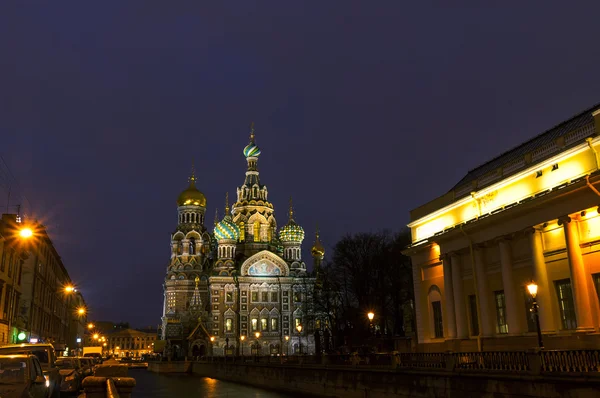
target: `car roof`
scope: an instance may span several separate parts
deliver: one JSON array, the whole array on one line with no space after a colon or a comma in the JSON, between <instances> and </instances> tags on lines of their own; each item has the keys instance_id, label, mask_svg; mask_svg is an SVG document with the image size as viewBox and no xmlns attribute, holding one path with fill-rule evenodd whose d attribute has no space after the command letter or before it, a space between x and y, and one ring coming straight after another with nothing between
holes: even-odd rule
<instances>
[{"instance_id":1,"label":"car roof","mask_svg":"<svg viewBox=\"0 0 600 398\"><path fill-rule=\"evenodd\" d=\"M0 359L7 358L23 358L21 359L29 358L33 356L34 357L33 355L20 354L16 354L14 355L0 355Z\"/></svg>"},{"instance_id":2,"label":"car roof","mask_svg":"<svg viewBox=\"0 0 600 398\"><path fill-rule=\"evenodd\" d=\"M0 347L0 350L8 348L33 348L37 347L44 348L50 348L54 349L54 347L50 344L43 344L45 343L39 344L27 344L23 343L25 344L19 344L5 345Z\"/></svg>"}]
</instances>

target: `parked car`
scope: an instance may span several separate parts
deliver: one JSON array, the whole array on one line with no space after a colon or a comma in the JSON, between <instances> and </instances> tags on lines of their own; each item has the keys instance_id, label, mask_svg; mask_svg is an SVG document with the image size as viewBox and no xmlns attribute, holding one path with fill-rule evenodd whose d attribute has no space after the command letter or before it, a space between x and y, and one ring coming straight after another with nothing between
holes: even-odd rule
<instances>
[{"instance_id":1,"label":"parked car","mask_svg":"<svg viewBox=\"0 0 600 398\"><path fill-rule=\"evenodd\" d=\"M78 357L79 361L81 362L82 368L82 372L83 378L87 377L88 376L92 376L94 373L95 369L97 366L94 362L93 358L87 357Z\"/></svg>"},{"instance_id":2,"label":"parked car","mask_svg":"<svg viewBox=\"0 0 600 398\"><path fill-rule=\"evenodd\" d=\"M5 398L20 398L24 397L33 398L46 398L49 390L39 361L35 355L0 355L0 397Z\"/></svg>"},{"instance_id":3,"label":"parked car","mask_svg":"<svg viewBox=\"0 0 600 398\"><path fill-rule=\"evenodd\" d=\"M17 354L32 355L36 356L42 369L48 385L47 396L51 398L60 398L60 385L61 381L59 371L55 364L56 358L54 347L50 344L20 344L18 345L8 345L0 347L0 355L15 355Z\"/></svg>"},{"instance_id":4,"label":"parked car","mask_svg":"<svg viewBox=\"0 0 600 398\"><path fill-rule=\"evenodd\" d=\"M71 393L78 393L81 388L81 384L83 377L83 371L81 363L77 357L61 357L56 360L56 365L59 369L59 371L62 380L59 392L68 394Z\"/></svg>"}]
</instances>

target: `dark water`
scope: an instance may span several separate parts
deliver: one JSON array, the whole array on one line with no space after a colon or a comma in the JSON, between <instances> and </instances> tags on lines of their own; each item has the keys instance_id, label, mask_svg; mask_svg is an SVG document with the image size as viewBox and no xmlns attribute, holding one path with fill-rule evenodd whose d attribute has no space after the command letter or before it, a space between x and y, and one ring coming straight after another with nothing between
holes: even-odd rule
<instances>
[{"instance_id":1,"label":"dark water","mask_svg":"<svg viewBox=\"0 0 600 398\"><path fill-rule=\"evenodd\" d=\"M180 398L195 397L218 398L233 398L237 397L250 398L282 398L292 397L292 395L288 395L215 379L184 374L159 374L148 371L144 369L133 369L129 371L129 376L136 378L136 386L133 391L133 398Z\"/></svg>"}]
</instances>

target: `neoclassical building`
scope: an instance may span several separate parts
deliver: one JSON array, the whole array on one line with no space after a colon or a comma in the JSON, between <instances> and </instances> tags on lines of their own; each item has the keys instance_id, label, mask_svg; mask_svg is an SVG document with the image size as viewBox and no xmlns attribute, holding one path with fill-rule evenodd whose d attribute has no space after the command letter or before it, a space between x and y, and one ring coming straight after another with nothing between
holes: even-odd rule
<instances>
[{"instance_id":1,"label":"neoclassical building","mask_svg":"<svg viewBox=\"0 0 600 398\"><path fill-rule=\"evenodd\" d=\"M600 174L599 170L600 130L600 104L571 118L515 148L470 171L450 191L410 212L412 244L406 251L412 258L416 305L419 348L426 351L526 349L538 346L535 319L532 313L532 299L525 286L533 281L538 285L539 320L545 348L596 348L599 342L600 320L599 304L600 282Z\"/></svg>"},{"instance_id":2,"label":"neoclassical building","mask_svg":"<svg viewBox=\"0 0 600 398\"><path fill-rule=\"evenodd\" d=\"M164 301L162 321L162 339L167 341L167 352L197 356L245 354L276 355L301 351L305 353L314 351L314 319L311 315L310 299L316 279L308 275L301 248L305 235L303 228L295 222L291 200L287 223L278 229L273 203L269 202L267 186L261 183L257 164L261 152L255 142L255 134L252 128L249 143L243 150L247 165L243 184L237 188L235 200L231 207L226 194L224 218L215 220L213 231L209 231L205 226L206 197L196 186L196 177L193 172L189 180L189 187L180 194L177 201L178 217L177 227L171 238L171 257L164 284ZM317 235L312 252L316 267L320 266L324 252Z\"/></svg>"}]
</instances>

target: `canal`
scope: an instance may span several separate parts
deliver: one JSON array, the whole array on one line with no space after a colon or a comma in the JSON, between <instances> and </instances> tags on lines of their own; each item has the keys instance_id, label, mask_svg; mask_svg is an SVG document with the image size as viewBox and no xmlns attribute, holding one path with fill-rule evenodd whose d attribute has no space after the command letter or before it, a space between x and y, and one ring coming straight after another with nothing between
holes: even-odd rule
<instances>
[{"instance_id":1,"label":"canal","mask_svg":"<svg viewBox=\"0 0 600 398\"><path fill-rule=\"evenodd\" d=\"M238 384L209 378L185 374L161 374L150 372L144 369L131 369L128 376L136 378L136 386L133 391L132 398L184 398L191 397L224 398L246 397L251 398L276 398L293 397L293 396Z\"/></svg>"}]
</instances>

